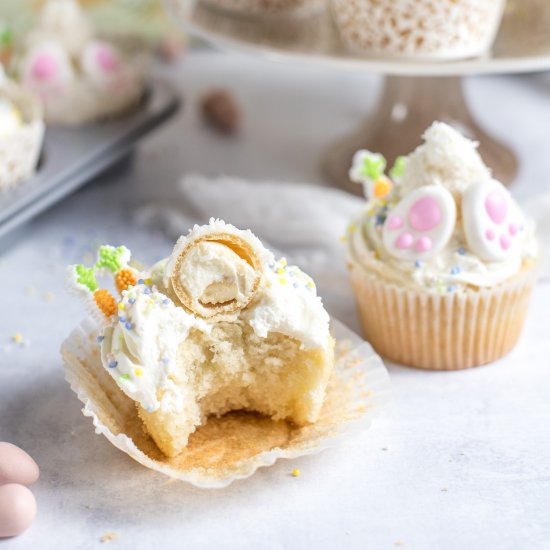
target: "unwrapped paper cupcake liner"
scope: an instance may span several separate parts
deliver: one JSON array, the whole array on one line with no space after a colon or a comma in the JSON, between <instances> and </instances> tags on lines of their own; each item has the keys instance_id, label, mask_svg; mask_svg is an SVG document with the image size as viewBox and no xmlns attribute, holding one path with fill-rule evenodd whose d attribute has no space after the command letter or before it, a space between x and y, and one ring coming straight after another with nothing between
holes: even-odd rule
<instances>
[{"instance_id":1,"label":"unwrapped paper cupcake liner","mask_svg":"<svg viewBox=\"0 0 550 550\"><path fill-rule=\"evenodd\" d=\"M44 136L45 128L42 118L42 111L39 101L30 93L7 81L0 83L0 90L23 114L24 124L5 137L0 137L0 190L13 186L31 177L35 170L41 150Z\"/></svg>"},{"instance_id":2,"label":"unwrapped paper cupcake liner","mask_svg":"<svg viewBox=\"0 0 550 550\"><path fill-rule=\"evenodd\" d=\"M284 421L274 421L258 414L240 411L227 414L219 418L212 417L192 435L185 450L178 457L169 458L162 454L143 427L135 403L123 393L101 363L97 324L90 319L73 331L62 347L66 379L83 404L83 414L92 418L96 433L104 435L112 444L146 467L202 488L223 488L236 480L250 477L258 468L272 465L279 459L297 457L316 453L351 433L366 430L390 399L390 387L389 376L381 360L368 343L337 321L332 320L331 331L336 340L336 363L319 420L311 425L299 427Z\"/></svg>"},{"instance_id":3,"label":"unwrapped paper cupcake liner","mask_svg":"<svg viewBox=\"0 0 550 550\"><path fill-rule=\"evenodd\" d=\"M382 356L399 364L431 370L458 370L486 364L503 357L515 346L523 328L530 298L538 273L537 264L523 268L521 273L506 282L491 288L442 294L400 287L393 283L385 281L356 263L350 265L351 278L365 337Z\"/></svg>"},{"instance_id":4,"label":"unwrapped paper cupcake liner","mask_svg":"<svg viewBox=\"0 0 550 550\"><path fill-rule=\"evenodd\" d=\"M420 59L457 59L479 56L489 50L497 33L504 9L505 0L438 0L434 2L430 0L331 0L332 11L343 40L347 47L353 51L381 56L414 57Z\"/></svg>"}]
</instances>

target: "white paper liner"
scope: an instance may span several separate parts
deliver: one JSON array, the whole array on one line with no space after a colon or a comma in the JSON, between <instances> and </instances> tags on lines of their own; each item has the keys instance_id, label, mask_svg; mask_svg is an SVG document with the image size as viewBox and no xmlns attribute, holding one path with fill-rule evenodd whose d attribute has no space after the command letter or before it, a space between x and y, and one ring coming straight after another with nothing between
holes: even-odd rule
<instances>
[{"instance_id":1,"label":"white paper liner","mask_svg":"<svg viewBox=\"0 0 550 550\"><path fill-rule=\"evenodd\" d=\"M96 433L104 435L112 444L146 467L201 488L224 488L234 481L252 476L258 468L273 465L278 459L293 458L320 452L344 436L368 429L373 420L390 400L390 382L388 373L381 359L368 344L338 321L332 320L331 329L336 341L336 364L320 419L315 424L301 428L294 427L284 422L274 422L250 413L229 414L219 419L211 419L190 438L189 449L174 459L164 457L144 432L134 402L123 394L101 364L97 341L97 325L89 318L74 330L62 346L61 351L65 366L65 377L83 405L83 414L92 418ZM251 430L256 448L250 447L250 456L218 465L219 453L224 451L224 436L227 426ZM214 461L201 462L205 447L204 443L193 444L194 439L200 440L201 431L222 434L217 442L222 445L214 455ZM284 443L271 447L271 442L279 439ZM245 436L238 447L249 445ZM269 434L269 439L262 441L263 433Z\"/></svg>"},{"instance_id":2,"label":"white paper liner","mask_svg":"<svg viewBox=\"0 0 550 550\"><path fill-rule=\"evenodd\" d=\"M4 96L15 105L23 114L24 124L5 137L0 137L0 190L11 187L31 177L36 167L44 138L45 127L42 118L42 110L39 101L33 95L10 81L5 81L0 84L0 94Z\"/></svg>"},{"instance_id":3,"label":"white paper liner","mask_svg":"<svg viewBox=\"0 0 550 550\"><path fill-rule=\"evenodd\" d=\"M532 291L538 275L538 264L527 266L521 272L511 279L491 288L467 289L465 293L450 293L440 294L412 288L403 288L372 273L356 262L349 265L351 279L364 331L364 335L380 354L390 360L404 365L433 370L458 370L487 364L504 356L515 346L523 328Z\"/></svg>"},{"instance_id":4,"label":"white paper liner","mask_svg":"<svg viewBox=\"0 0 550 550\"><path fill-rule=\"evenodd\" d=\"M331 8L341 35L348 48L358 53L431 59L458 59L478 56L484 53L491 47L499 27L506 0L331 0Z\"/></svg>"}]
</instances>

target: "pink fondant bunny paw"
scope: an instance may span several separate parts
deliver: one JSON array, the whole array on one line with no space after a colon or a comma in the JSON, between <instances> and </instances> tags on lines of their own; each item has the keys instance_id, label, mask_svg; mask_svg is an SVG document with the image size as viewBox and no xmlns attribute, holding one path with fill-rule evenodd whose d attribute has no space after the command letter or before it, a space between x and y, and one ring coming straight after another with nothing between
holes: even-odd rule
<instances>
[{"instance_id":1,"label":"pink fondant bunny paw","mask_svg":"<svg viewBox=\"0 0 550 550\"><path fill-rule=\"evenodd\" d=\"M121 69L120 54L117 48L107 42L99 41L93 41L87 46L83 52L81 61L83 70L88 77L94 82L100 85L110 84L116 78Z\"/></svg>"},{"instance_id":2,"label":"pink fondant bunny paw","mask_svg":"<svg viewBox=\"0 0 550 550\"><path fill-rule=\"evenodd\" d=\"M405 196L390 212L383 227L383 240L386 250L393 256L400 259L415 261L429 258L441 250L448 242L452 234L456 219L456 209L453 197L446 189L436 186L426 186L418 189Z\"/></svg>"},{"instance_id":3,"label":"pink fondant bunny paw","mask_svg":"<svg viewBox=\"0 0 550 550\"><path fill-rule=\"evenodd\" d=\"M61 46L56 43L52 42L43 44L31 51L25 62L24 79L35 88L42 89L58 89L71 80L74 76L70 61L66 53Z\"/></svg>"},{"instance_id":4,"label":"pink fondant bunny paw","mask_svg":"<svg viewBox=\"0 0 550 550\"><path fill-rule=\"evenodd\" d=\"M501 183L495 180L488 180L481 183L472 184L464 194L462 208L465 235L469 248L484 261L502 261L514 254L519 242L518 236L523 228L523 223L519 209L509 193Z\"/></svg>"}]
</instances>

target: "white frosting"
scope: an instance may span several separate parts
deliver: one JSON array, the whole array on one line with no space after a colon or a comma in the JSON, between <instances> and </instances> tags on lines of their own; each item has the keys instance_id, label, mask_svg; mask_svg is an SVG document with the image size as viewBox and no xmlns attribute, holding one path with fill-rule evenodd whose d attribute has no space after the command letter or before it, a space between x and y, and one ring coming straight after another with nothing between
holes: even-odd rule
<instances>
[{"instance_id":1,"label":"white frosting","mask_svg":"<svg viewBox=\"0 0 550 550\"><path fill-rule=\"evenodd\" d=\"M434 122L423 135L424 143L407 157L404 172L399 182L399 193L402 197L418 187L429 185L441 185L455 195L464 192L467 187L477 181L482 181L491 177L491 172L484 164L477 150L478 143L467 139L447 124L440 122Z\"/></svg>"},{"instance_id":2,"label":"white frosting","mask_svg":"<svg viewBox=\"0 0 550 550\"><path fill-rule=\"evenodd\" d=\"M124 392L147 410L154 411L160 408L177 412L182 410L185 397L169 377L175 368L178 347L187 337L192 328L208 333L219 320L200 318L177 306L158 289L166 288L170 270L183 247L205 234L221 231L238 235L246 239L263 260L263 274L260 287L252 303L243 310L235 313L233 318L248 323L259 337L264 338L271 333L279 333L298 340L305 349L325 349L330 343L329 317L319 297L312 279L295 266L289 266L284 259L276 263L272 255L251 232L239 230L219 220L211 220L210 225L194 228L187 237L180 239L171 256L152 267L149 273L152 280L146 279L123 293L122 307L116 320L106 329L101 345L103 365L117 381ZM192 248L188 264L184 264L187 287L196 289L200 296L208 286L219 279L218 275L234 277L245 287L252 279L253 269L229 248L215 242L202 242Z\"/></svg>"},{"instance_id":3,"label":"white frosting","mask_svg":"<svg viewBox=\"0 0 550 550\"><path fill-rule=\"evenodd\" d=\"M402 259L396 258L383 243L383 234L387 216L400 201L421 187L432 185L440 186L451 192L457 204L457 210L461 207L463 194L474 185L482 185L490 176L490 171L483 163L476 150L476 144L468 140L444 123L435 122L424 135L425 142L406 158L404 175L398 182L390 201L371 200L348 228L348 254L351 261L356 262L387 280L406 287L419 287L439 293L464 291L467 286L489 287L505 281L521 271L525 261L536 259L538 255L538 247L535 235L534 223L522 217L522 223L517 223L517 233L513 250L499 261L488 261L477 254L469 245L464 229L462 216L458 215L451 235L446 245L431 257L421 257Z\"/></svg>"},{"instance_id":4,"label":"white frosting","mask_svg":"<svg viewBox=\"0 0 550 550\"><path fill-rule=\"evenodd\" d=\"M161 408L175 411L182 410L183 400L176 385L168 378L176 366L177 351L180 343L186 338L191 328L196 327L206 332L210 329L205 323L175 306L167 297L151 286L144 284L139 284L124 292L118 318L106 329L101 343L102 361L105 368L117 382L126 395L138 402L149 412Z\"/></svg>"}]
</instances>

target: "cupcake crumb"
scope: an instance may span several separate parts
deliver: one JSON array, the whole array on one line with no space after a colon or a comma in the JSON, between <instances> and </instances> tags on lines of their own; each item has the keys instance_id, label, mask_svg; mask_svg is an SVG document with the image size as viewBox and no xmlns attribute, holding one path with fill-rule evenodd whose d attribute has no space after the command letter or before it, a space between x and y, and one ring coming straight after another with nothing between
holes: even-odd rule
<instances>
[{"instance_id":1,"label":"cupcake crumb","mask_svg":"<svg viewBox=\"0 0 550 550\"><path fill-rule=\"evenodd\" d=\"M201 104L201 108L203 119L213 128L224 134L230 135L235 134L238 130L240 125L241 115L240 109L233 95L227 89L216 89L206 94L202 100Z\"/></svg>"}]
</instances>

